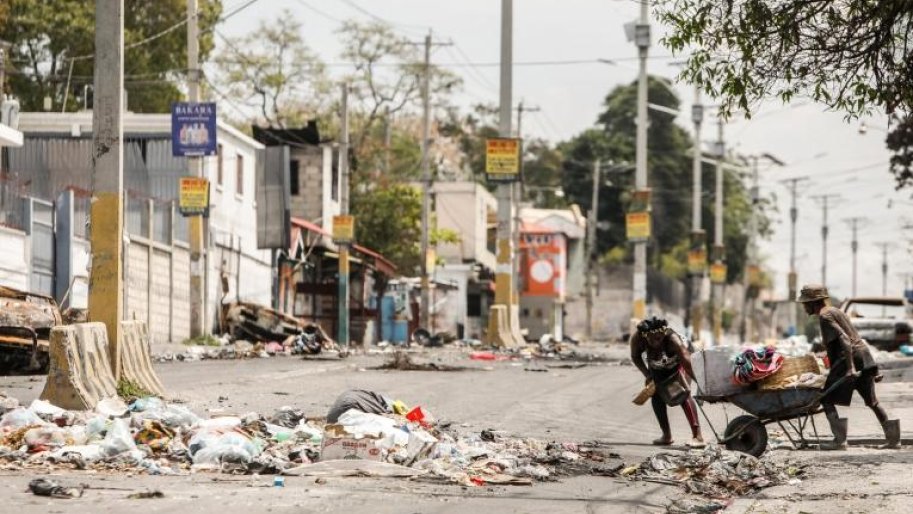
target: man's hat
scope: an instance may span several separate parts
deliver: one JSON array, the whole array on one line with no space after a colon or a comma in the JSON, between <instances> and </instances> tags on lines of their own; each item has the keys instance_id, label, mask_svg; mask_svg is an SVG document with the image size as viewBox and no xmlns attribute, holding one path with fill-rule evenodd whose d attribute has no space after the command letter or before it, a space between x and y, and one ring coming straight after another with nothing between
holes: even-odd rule
<instances>
[{"instance_id":1,"label":"man's hat","mask_svg":"<svg viewBox=\"0 0 913 514\"><path fill-rule=\"evenodd\" d=\"M822 285L813 284L809 284L802 287L797 302L804 303L822 300L829 298L829 294L826 287Z\"/></svg>"}]
</instances>

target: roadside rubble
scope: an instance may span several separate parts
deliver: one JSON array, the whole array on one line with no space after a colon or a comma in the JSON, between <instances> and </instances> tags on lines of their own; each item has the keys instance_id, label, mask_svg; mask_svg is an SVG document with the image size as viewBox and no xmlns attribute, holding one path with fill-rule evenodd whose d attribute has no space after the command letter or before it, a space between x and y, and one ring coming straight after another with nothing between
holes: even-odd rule
<instances>
[{"instance_id":1,"label":"roadside rubble","mask_svg":"<svg viewBox=\"0 0 913 514\"><path fill-rule=\"evenodd\" d=\"M558 443L510 436L493 430L461 435L450 423L434 423L431 415L419 407L405 416L369 414L352 409L343 414L336 425L324 425L322 417L312 417L286 406L269 416L253 413L204 419L180 404L167 403L156 397L141 398L127 405L118 400L105 400L94 412L67 411L36 399L27 408L4 396L0 413L0 470L52 472L61 469L93 470L97 472L126 472L156 475L184 475L197 472L324 476L396 476L469 486L492 485L531 485L534 481L555 480L559 477L586 474L614 476L625 466L618 456L597 444ZM42 484L42 492L60 484ZM361 460L360 466L349 463L352 458Z\"/></svg>"},{"instance_id":2,"label":"roadside rubble","mask_svg":"<svg viewBox=\"0 0 913 514\"><path fill-rule=\"evenodd\" d=\"M716 446L709 446L702 450L693 450L681 453L663 452L657 453L637 465L624 469L621 474L641 480L680 486L690 493L713 499L726 499L736 496L743 496L765 488L798 480L804 473L804 465L790 463L769 458L759 459L744 453L729 451Z\"/></svg>"}]
</instances>

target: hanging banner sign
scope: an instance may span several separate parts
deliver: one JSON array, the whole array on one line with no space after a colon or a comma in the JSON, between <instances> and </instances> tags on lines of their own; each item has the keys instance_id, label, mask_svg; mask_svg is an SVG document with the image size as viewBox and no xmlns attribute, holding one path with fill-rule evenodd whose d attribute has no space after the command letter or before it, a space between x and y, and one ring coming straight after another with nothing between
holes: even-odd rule
<instances>
[{"instance_id":1,"label":"hanging banner sign","mask_svg":"<svg viewBox=\"0 0 913 514\"><path fill-rule=\"evenodd\" d=\"M647 241L651 236L651 217L650 212L630 212L626 214L626 233L628 241Z\"/></svg>"},{"instance_id":2,"label":"hanging banner sign","mask_svg":"<svg viewBox=\"0 0 913 514\"><path fill-rule=\"evenodd\" d=\"M216 104L209 102L202 103L188 102L173 102L171 111L172 117L171 124L173 156L202 156L217 155L217 127Z\"/></svg>"},{"instance_id":3,"label":"hanging banner sign","mask_svg":"<svg viewBox=\"0 0 913 514\"><path fill-rule=\"evenodd\" d=\"M715 284L725 284L727 275L727 265L719 263L715 263L710 266L710 274L711 282Z\"/></svg>"},{"instance_id":4,"label":"hanging banner sign","mask_svg":"<svg viewBox=\"0 0 913 514\"><path fill-rule=\"evenodd\" d=\"M332 237L334 243L350 243L354 242L355 237L355 220L354 216L348 215L339 215L333 217Z\"/></svg>"},{"instance_id":5,"label":"hanging banner sign","mask_svg":"<svg viewBox=\"0 0 913 514\"><path fill-rule=\"evenodd\" d=\"M521 162L521 140L513 138L486 139L486 152L485 169L488 180L492 182L514 182L520 180Z\"/></svg>"},{"instance_id":6,"label":"hanging banner sign","mask_svg":"<svg viewBox=\"0 0 913 514\"><path fill-rule=\"evenodd\" d=\"M179 211L184 216L196 216L201 215L205 217L209 216L209 195L210 189L208 180L200 177L181 177L180 181L179 204Z\"/></svg>"}]
</instances>

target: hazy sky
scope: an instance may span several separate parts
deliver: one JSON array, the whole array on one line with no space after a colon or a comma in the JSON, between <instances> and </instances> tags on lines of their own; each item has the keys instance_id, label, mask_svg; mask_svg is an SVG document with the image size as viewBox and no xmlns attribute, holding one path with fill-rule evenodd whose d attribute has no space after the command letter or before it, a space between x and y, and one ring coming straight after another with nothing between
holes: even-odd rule
<instances>
[{"instance_id":1,"label":"hazy sky","mask_svg":"<svg viewBox=\"0 0 913 514\"><path fill-rule=\"evenodd\" d=\"M778 294L785 296L789 257L789 195L781 179L799 176L811 177L799 186L797 241L797 269L800 282L821 280L821 207L809 196L834 193L842 195L830 208L828 284L836 294L851 294L851 233L845 218L860 216L869 220L860 229L859 274L858 295L881 294L881 252L875 242L897 241L888 254L889 269L888 294L900 294L904 281L900 272L913 272L908 243L902 240L913 232L901 228L913 222L911 194L894 192L893 179L887 170L889 154L884 148L885 117L867 119L868 132L861 136L858 121L846 122L840 113L828 112L821 106L799 99L787 107L775 102L763 106L751 121L733 120L726 128L727 144L744 154L769 152L788 164L784 168L762 169L761 189L763 195L776 195L779 214L775 214L774 235L761 246L768 267L774 271ZM625 39L623 24L638 17L637 0L514 0L514 99L542 109L524 119L524 135L561 141L593 125L608 90L636 79L636 48ZM436 38L452 41L455 46L435 49L434 62L448 66L465 79L458 101L467 104L483 101L498 103L500 0L261 0L227 22L222 31L232 36L246 33L262 19L273 19L286 8L303 23L303 38L327 62L340 62L338 41L335 32L341 20L378 18L391 22L399 33L419 40L431 27ZM657 42L662 30L655 22L649 73L672 78L676 74L671 53ZM688 109L694 94L689 85L677 85L676 89ZM619 64L614 66L595 62L546 64L542 61L593 61L599 58L616 59ZM707 142L715 137L716 128L706 122L701 138ZM227 11L244 0L223 0ZM681 125L691 131L688 115L679 118ZM340 74L344 69L331 66L331 70Z\"/></svg>"}]
</instances>

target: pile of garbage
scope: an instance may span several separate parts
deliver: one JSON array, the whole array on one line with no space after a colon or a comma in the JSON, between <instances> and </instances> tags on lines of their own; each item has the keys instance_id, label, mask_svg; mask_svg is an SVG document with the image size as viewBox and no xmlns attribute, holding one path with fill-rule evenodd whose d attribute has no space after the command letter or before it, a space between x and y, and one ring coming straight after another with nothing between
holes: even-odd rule
<instances>
[{"instance_id":1,"label":"pile of garbage","mask_svg":"<svg viewBox=\"0 0 913 514\"><path fill-rule=\"evenodd\" d=\"M690 493L716 499L725 499L735 496L742 496L769 487L786 483L799 483L799 476L804 475L804 467L786 462L778 462L771 458L759 459L747 454L729 451L717 446L709 446L702 450L694 450L684 453L657 453L640 464L623 470L622 475L631 476L647 481L680 485Z\"/></svg>"},{"instance_id":2,"label":"pile of garbage","mask_svg":"<svg viewBox=\"0 0 913 514\"><path fill-rule=\"evenodd\" d=\"M466 485L529 485L536 480L553 480L560 476L587 474L614 475L625 466L616 456L599 447L512 437L493 431L460 435L447 424L438 424L421 408L413 409L407 416L369 414L353 409L344 413L335 424L324 425L324 418L310 418L288 406L267 417L253 412L244 415L201 418L182 405L151 397L141 398L128 405L117 399L103 400L94 411L66 411L38 399L25 408L12 398L0 397L0 470L32 469L48 472L58 469L89 469L112 472L124 471L163 475L182 475L197 472L304 475L315 473L346 473L371 474L372 467L385 467L386 476L408 476Z\"/></svg>"}]
</instances>

